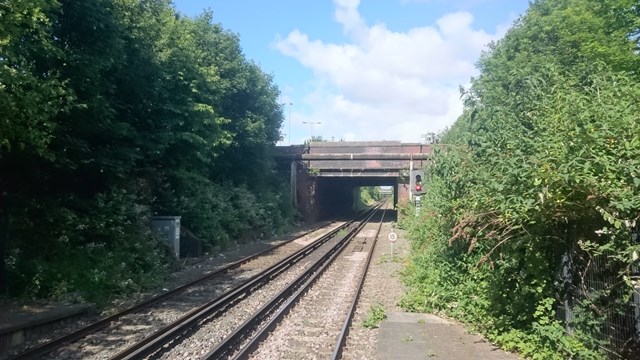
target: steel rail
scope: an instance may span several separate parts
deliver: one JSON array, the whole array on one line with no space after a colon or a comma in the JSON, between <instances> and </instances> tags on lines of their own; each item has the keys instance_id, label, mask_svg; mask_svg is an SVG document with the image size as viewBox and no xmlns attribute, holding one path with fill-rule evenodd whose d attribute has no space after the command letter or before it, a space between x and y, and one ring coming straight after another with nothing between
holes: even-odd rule
<instances>
[{"instance_id":1,"label":"steel rail","mask_svg":"<svg viewBox=\"0 0 640 360\"><path fill-rule=\"evenodd\" d=\"M317 262L294 281L289 286L274 297L271 302L264 306L238 328L201 359L219 359L230 356L247 336L253 331L270 315L277 311L265 325L259 329L243 348L239 349L232 359L245 359L258 345L288 312L298 300L315 282L348 244L351 239L362 229L380 207L378 206L357 226L352 230L337 244Z\"/></svg>"},{"instance_id":2,"label":"steel rail","mask_svg":"<svg viewBox=\"0 0 640 360\"><path fill-rule=\"evenodd\" d=\"M310 233L318 230L318 228L302 233L301 235L293 237L281 243L252 255L231 263L206 275L139 303L131 307L117 313L101 319L87 326L42 344L7 359L5 360L18 360L38 358L43 356L59 348L65 344L73 342L99 330L108 326L122 317L142 310L183 292L190 287L209 280L231 270L239 267L244 264Z\"/></svg>"},{"instance_id":3,"label":"steel rail","mask_svg":"<svg viewBox=\"0 0 640 360\"><path fill-rule=\"evenodd\" d=\"M377 230L374 240L368 255L364 269L361 275L359 283L348 313L336 342L331 358L331 360L336 360L341 359L343 350L356 309L362 290L364 286L370 263L377 245L380 232L387 209L385 209L382 214L380 223Z\"/></svg>"},{"instance_id":4,"label":"steel rail","mask_svg":"<svg viewBox=\"0 0 640 360\"><path fill-rule=\"evenodd\" d=\"M210 318L238 302L247 295L257 290L292 265L322 245L343 229L351 225L356 220L352 220L331 231L316 241L308 245L269 268L250 278L245 282L226 292L220 296L189 312L174 322L160 329L144 339L115 355L111 360L130 359L140 359L155 352L166 344L174 340L206 318Z\"/></svg>"}]
</instances>

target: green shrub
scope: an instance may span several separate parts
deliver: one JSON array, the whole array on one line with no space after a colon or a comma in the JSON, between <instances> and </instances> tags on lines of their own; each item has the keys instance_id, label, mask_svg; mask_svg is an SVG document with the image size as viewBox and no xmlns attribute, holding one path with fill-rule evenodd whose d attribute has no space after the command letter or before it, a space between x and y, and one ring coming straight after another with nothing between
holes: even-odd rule
<instances>
[{"instance_id":1,"label":"green shrub","mask_svg":"<svg viewBox=\"0 0 640 360\"><path fill-rule=\"evenodd\" d=\"M546 0L535 2L503 39L491 45L478 64L481 72L463 92L464 112L435 148L433 160L426 170L426 192L419 217L407 215L402 224L412 239L413 260L405 275L411 290L402 303L408 309L445 313L470 324L496 342L531 358L586 359L604 358L602 347L610 347L600 330L606 327L620 306L626 306L632 287L629 280L633 263L629 254L640 249L629 241L630 233L640 219L640 123L636 114L640 113L637 44L629 35L638 33L637 21L619 21L629 14L626 1ZM597 257L604 258L597 268L611 277L603 290L594 291L583 281ZM569 334L555 317L555 308L574 293L574 320ZM560 278L563 255L572 253L573 278Z\"/></svg>"},{"instance_id":2,"label":"green shrub","mask_svg":"<svg viewBox=\"0 0 640 360\"><path fill-rule=\"evenodd\" d=\"M363 326L366 328L371 329L379 327L380 322L381 322L387 318L387 316L383 305L379 303L375 303L377 304L372 305L369 310L366 318L363 322Z\"/></svg>"},{"instance_id":3,"label":"green shrub","mask_svg":"<svg viewBox=\"0 0 640 360\"><path fill-rule=\"evenodd\" d=\"M58 300L79 301L84 300L104 304L114 296L126 294L155 286L171 271L172 260L167 246L153 237L148 226L149 214L145 207L136 205L138 198L125 190L116 190L105 194L98 194L93 200L83 201L73 198L57 202L50 200L46 204L36 202L22 214L11 216L9 256L8 260L9 286L10 294L27 296L33 298L51 298Z\"/></svg>"}]
</instances>

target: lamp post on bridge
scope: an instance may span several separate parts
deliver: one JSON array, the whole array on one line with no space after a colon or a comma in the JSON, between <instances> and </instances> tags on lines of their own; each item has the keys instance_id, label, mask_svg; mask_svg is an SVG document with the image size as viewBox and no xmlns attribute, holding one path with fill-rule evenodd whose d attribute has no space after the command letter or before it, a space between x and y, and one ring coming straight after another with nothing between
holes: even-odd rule
<instances>
[{"instance_id":1,"label":"lamp post on bridge","mask_svg":"<svg viewBox=\"0 0 640 360\"><path fill-rule=\"evenodd\" d=\"M292 102L284 102L279 104L282 106L288 106L288 114L287 118L288 124L288 132L285 134L288 138L288 143L289 147L291 144L291 108L293 104Z\"/></svg>"},{"instance_id":2,"label":"lamp post on bridge","mask_svg":"<svg viewBox=\"0 0 640 360\"><path fill-rule=\"evenodd\" d=\"M424 139L424 143L427 144L435 144L437 139L436 138L436 134L433 132L429 132L425 134L423 134L420 136Z\"/></svg>"},{"instance_id":3,"label":"lamp post on bridge","mask_svg":"<svg viewBox=\"0 0 640 360\"><path fill-rule=\"evenodd\" d=\"M313 139L313 125L316 124L321 124L321 122L301 122L304 124L310 125L310 134L311 132L310 143Z\"/></svg>"},{"instance_id":4,"label":"lamp post on bridge","mask_svg":"<svg viewBox=\"0 0 640 360\"><path fill-rule=\"evenodd\" d=\"M289 106L288 111L288 145L291 146L291 108L293 104L292 102L289 102L288 105Z\"/></svg>"}]
</instances>

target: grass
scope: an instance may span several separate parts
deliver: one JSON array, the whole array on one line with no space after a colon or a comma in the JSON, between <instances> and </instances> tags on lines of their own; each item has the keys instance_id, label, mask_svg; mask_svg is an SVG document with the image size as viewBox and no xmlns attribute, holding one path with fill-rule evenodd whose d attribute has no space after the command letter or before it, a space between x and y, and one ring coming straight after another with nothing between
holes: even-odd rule
<instances>
[{"instance_id":1,"label":"grass","mask_svg":"<svg viewBox=\"0 0 640 360\"><path fill-rule=\"evenodd\" d=\"M364 328L373 329L378 327L380 322L386 319L387 316L383 305L379 303L372 305L368 312L367 317L363 323Z\"/></svg>"}]
</instances>

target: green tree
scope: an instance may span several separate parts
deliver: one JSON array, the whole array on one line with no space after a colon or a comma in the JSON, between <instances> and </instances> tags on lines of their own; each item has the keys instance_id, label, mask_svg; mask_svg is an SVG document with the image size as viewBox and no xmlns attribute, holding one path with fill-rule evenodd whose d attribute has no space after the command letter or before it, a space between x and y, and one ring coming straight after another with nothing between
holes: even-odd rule
<instances>
[{"instance_id":1,"label":"green tree","mask_svg":"<svg viewBox=\"0 0 640 360\"><path fill-rule=\"evenodd\" d=\"M60 48L56 46L51 35L52 23L48 15L59 10L59 2L52 0L22 1L14 1L2 0L0 4L0 78L0 158L9 150L24 150L40 155L51 156L47 148L56 124L51 119L67 107L69 93L52 63L61 60L64 56Z\"/></svg>"},{"instance_id":2,"label":"green tree","mask_svg":"<svg viewBox=\"0 0 640 360\"><path fill-rule=\"evenodd\" d=\"M48 1L0 1L0 82L0 210L10 219L6 261L10 279L10 291L15 295L66 297L74 293L81 298L104 301L110 295L133 291L159 280L172 264L160 244L148 231L149 216L160 213L183 215L183 224L205 239L207 246L225 245L236 239L271 233L282 227L292 213L270 157L283 116L277 100L279 93L270 77L243 56L238 37L214 23L210 11L194 19L178 14L169 0L142 0Z\"/></svg>"},{"instance_id":3,"label":"green tree","mask_svg":"<svg viewBox=\"0 0 640 360\"><path fill-rule=\"evenodd\" d=\"M562 326L554 317L553 308L566 296L557 281L562 255L571 249L582 249L589 257L609 250L617 260L608 262L611 270L618 273L620 282L607 290L610 295L622 295L631 290L623 280L630 272L628 226L637 221L640 213L640 130L637 115L640 109L638 80L637 20L632 21L630 1L549 0L534 2L503 39L493 44L479 62L481 73L464 93L465 112L445 135L433 165L429 168L430 182L422 218L410 227L415 237L414 281L420 301L407 304L446 311L464 320L477 324L494 340L534 358L598 357L598 340L576 319L574 335L565 335Z\"/></svg>"}]
</instances>

